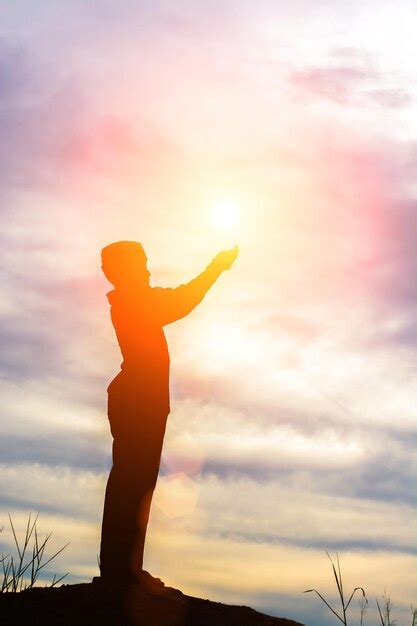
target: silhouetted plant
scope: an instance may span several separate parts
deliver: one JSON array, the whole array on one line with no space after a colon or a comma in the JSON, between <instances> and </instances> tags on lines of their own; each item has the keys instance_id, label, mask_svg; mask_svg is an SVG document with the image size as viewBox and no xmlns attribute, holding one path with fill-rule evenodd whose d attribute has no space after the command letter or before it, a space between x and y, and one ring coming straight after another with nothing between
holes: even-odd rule
<instances>
[{"instance_id":1,"label":"silhouetted plant","mask_svg":"<svg viewBox=\"0 0 417 626\"><path fill-rule=\"evenodd\" d=\"M365 617L367 610L368 606L368 602L366 598L362 596L359 601L360 617L360 626L363 626L365 622Z\"/></svg>"},{"instance_id":2,"label":"silhouetted plant","mask_svg":"<svg viewBox=\"0 0 417 626\"><path fill-rule=\"evenodd\" d=\"M29 513L24 539L19 542L11 516L9 514L9 519L12 532L17 553L17 556L2 554L0 558L0 565L2 569L2 579L0 578L0 593L23 591L21 590L33 587L38 579L40 571L68 546L67 544L61 548L50 557L48 558L45 552L47 544L52 534L52 533L47 534L43 541L39 539L37 528L38 514L32 522L32 515ZM50 586L55 586L67 576L66 574L57 579L55 574Z\"/></svg>"},{"instance_id":3,"label":"silhouetted plant","mask_svg":"<svg viewBox=\"0 0 417 626\"><path fill-rule=\"evenodd\" d=\"M412 604L411 606L412 620L411 626L417 626L417 609L414 608Z\"/></svg>"},{"instance_id":4,"label":"silhouetted plant","mask_svg":"<svg viewBox=\"0 0 417 626\"><path fill-rule=\"evenodd\" d=\"M356 592L362 592L362 599L367 606L368 601L364 589L361 587L355 587L347 601L345 599L345 592L343 586L343 582L338 554L336 554L336 559L337 569L335 564L327 551L325 551L331 563L341 605L340 614L336 611L319 591L315 589L306 590L305 593L312 592L316 593L334 615L346 626L348 625L347 616L347 611ZM363 624L363 619L366 608L361 615L361 624Z\"/></svg>"},{"instance_id":5,"label":"silhouetted plant","mask_svg":"<svg viewBox=\"0 0 417 626\"><path fill-rule=\"evenodd\" d=\"M394 626L396 621L392 619L392 614L393 604L391 600L390 595L384 592L382 599L382 610L380 603L376 597L376 602L379 615L381 623L381 626Z\"/></svg>"}]
</instances>

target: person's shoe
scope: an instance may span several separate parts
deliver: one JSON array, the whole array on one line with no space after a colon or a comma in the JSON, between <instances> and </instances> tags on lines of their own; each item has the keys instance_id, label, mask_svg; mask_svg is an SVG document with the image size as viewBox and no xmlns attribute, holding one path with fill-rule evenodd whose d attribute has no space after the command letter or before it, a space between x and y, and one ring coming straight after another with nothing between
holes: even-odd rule
<instances>
[{"instance_id":1,"label":"person's shoe","mask_svg":"<svg viewBox=\"0 0 417 626\"><path fill-rule=\"evenodd\" d=\"M109 577L98 576L94 577L93 576L92 585L110 588L118 588L137 584L137 578L132 576L128 577Z\"/></svg>"},{"instance_id":2,"label":"person's shoe","mask_svg":"<svg viewBox=\"0 0 417 626\"><path fill-rule=\"evenodd\" d=\"M161 579L151 576L148 571L142 570L137 577L137 582L139 589L147 592L153 594L159 595L165 593L166 589L165 585Z\"/></svg>"},{"instance_id":3,"label":"person's shoe","mask_svg":"<svg viewBox=\"0 0 417 626\"><path fill-rule=\"evenodd\" d=\"M158 578L151 576L146 570L142 570L137 574L132 574L127 576L109 577L98 576L93 578L92 582L94 585L109 588L116 588L132 586L138 589L138 590L153 594L159 595L165 592L166 590L165 584Z\"/></svg>"}]
</instances>

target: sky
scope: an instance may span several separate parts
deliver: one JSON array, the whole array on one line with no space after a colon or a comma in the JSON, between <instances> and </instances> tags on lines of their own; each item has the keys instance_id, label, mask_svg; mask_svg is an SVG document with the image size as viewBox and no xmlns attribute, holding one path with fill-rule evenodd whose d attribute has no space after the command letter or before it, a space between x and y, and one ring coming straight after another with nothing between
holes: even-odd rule
<instances>
[{"instance_id":1,"label":"sky","mask_svg":"<svg viewBox=\"0 0 417 626\"><path fill-rule=\"evenodd\" d=\"M3 0L0 6L0 208L1 319L0 524L0 552L12 545L7 512L21 531L30 512L39 512L39 531L53 531L53 545L70 544L57 559L52 573L69 572L69 582L89 581L96 574L104 488L111 461L111 440L106 417L106 388L122 361L110 322L106 292L111 288L100 271L100 248L119 239L141 240L147 253L152 285L177 286L202 271L218 251L238 243L241 251L233 269L223 274L194 313L166 329L171 355L171 412L148 534L144 567L186 593L244 605L318 626L334 623L317 597L301 593L312 586L335 599L335 591L326 551L340 557L347 587L364 586L370 599L369 623L376 623L374 597L390 592L398 622L408 624L411 603L417 604L416 479L417 205L417 16L414 0L355 1L205 0L99 2ZM224 229L214 219L217 206L234 206L238 220Z\"/></svg>"}]
</instances>

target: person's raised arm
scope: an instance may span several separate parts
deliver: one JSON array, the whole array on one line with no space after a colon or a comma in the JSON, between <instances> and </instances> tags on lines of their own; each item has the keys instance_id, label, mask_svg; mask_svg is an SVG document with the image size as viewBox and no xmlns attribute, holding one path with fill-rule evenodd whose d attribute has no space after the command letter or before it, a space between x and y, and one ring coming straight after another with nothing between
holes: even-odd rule
<instances>
[{"instance_id":1,"label":"person's raised arm","mask_svg":"<svg viewBox=\"0 0 417 626\"><path fill-rule=\"evenodd\" d=\"M184 317L194 309L202 300L207 292L216 281L222 272L230 268L236 259L238 252L238 248L236 245L235 248L218 253L204 271L187 283L181 285L176 288L156 288L155 292L157 296L158 306L158 313L162 322L162 325L166 325Z\"/></svg>"}]
</instances>

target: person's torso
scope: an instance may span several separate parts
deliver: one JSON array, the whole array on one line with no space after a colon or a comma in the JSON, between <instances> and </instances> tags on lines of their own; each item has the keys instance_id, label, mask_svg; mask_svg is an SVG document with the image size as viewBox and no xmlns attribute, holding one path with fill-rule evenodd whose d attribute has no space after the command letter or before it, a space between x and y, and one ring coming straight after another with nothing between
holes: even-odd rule
<instances>
[{"instance_id":1,"label":"person's torso","mask_svg":"<svg viewBox=\"0 0 417 626\"><path fill-rule=\"evenodd\" d=\"M150 287L147 292L139 294L118 294L116 290L107 295L111 304L111 317L123 358L121 369L123 378L127 379L133 383L133 387L143 400L169 407L169 355L167 343L161 322L156 300L153 296L153 291Z\"/></svg>"}]
</instances>

